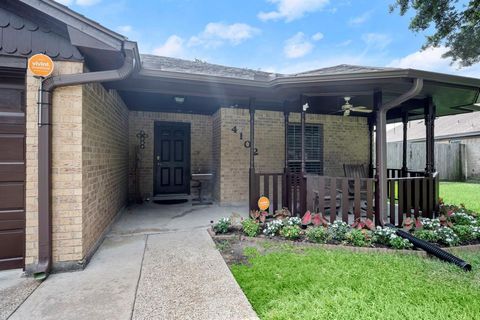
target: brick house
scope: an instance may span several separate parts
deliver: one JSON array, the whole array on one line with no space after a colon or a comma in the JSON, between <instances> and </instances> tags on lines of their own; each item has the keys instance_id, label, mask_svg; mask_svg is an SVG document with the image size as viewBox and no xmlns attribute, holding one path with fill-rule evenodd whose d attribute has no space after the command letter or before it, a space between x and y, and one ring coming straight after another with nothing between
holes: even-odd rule
<instances>
[{"instance_id":1,"label":"brick house","mask_svg":"<svg viewBox=\"0 0 480 320\"><path fill-rule=\"evenodd\" d=\"M326 192L336 198L337 186L346 194L349 184L353 182L353 210L356 218L360 213L360 180L367 183L367 214L380 223L388 217L389 187L393 182L424 186L413 204L426 201L433 213L435 205L433 151L427 148L427 167L420 177L403 168L397 168L395 177L386 169L385 150L386 123L406 119L426 118L429 141L433 141L434 117L476 110L480 80L415 70L363 67L343 65L290 75L277 74L205 63L138 54L137 44L51 0L7 0L0 3L0 175L0 269L23 267L29 272L48 273L51 269L68 270L83 267L97 248L109 226L129 202L168 195L189 195L193 192L192 173L212 173L212 198L219 203L249 203L253 210L259 193L271 196L275 207L286 205L297 214L306 209L307 175L318 177L319 207L326 210ZM35 77L26 67L27 59L37 53L47 54L56 62L53 76L43 80ZM366 165L370 171L365 177L345 177L344 164ZM350 214L347 206L343 206L340 217ZM427 213L427 209L419 206L410 210ZM329 212L334 220L337 213L333 205ZM373 152L377 152L376 167L372 164ZM345 196L341 200L346 205L350 199Z\"/></svg>"}]
</instances>

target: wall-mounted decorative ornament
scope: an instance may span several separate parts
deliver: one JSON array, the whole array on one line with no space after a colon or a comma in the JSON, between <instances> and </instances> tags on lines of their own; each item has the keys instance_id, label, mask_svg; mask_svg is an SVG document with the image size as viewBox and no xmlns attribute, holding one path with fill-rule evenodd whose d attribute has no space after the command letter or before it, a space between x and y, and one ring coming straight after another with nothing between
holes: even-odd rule
<instances>
[{"instance_id":1,"label":"wall-mounted decorative ornament","mask_svg":"<svg viewBox=\"0 0 480 320\"><path fill-rule=\"evenodd\" d=\"M136 136L139 140L139 145L140 149L145 149L145 139L148 138L148 134L146 134L144 130L140 130L137 134Z\"/></svg>"}]
</instances>

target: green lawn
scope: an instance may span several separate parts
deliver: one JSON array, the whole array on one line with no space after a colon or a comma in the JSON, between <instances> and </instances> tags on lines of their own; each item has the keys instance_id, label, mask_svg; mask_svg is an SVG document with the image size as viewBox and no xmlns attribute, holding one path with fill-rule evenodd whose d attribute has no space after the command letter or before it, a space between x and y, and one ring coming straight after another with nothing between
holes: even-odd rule
<instances>
[{"instance_id":1,"label":"green lawn","mask_svg":"<svg viewBox=\"0 0 480 320\"><path fill-rule=\"evenodd\" d=\"M251 256L249 265L236 265L232 267L232 272L261 319L428 319L480 319L480 273L478 269L480 265L480 252L458 254L473 265L474 271L467 273L453 265L441 262L437 259L393 254L354 253L342 250L306 249L300 252L289 249L283 249L277 252Z\"/></svg>"},{"instance_id":2,"label":"green lawn","mask_svg":"<svg viewBox=\"0 0 480 320\"><path fill-rule=\"evenodd\" d=\"M480 213L480 183L472 183L450 182L440 182L440 195L444 200L445 203L450 204L455 204L457 205L464 204L467 209Z\"/></svg>"}]
</instances>

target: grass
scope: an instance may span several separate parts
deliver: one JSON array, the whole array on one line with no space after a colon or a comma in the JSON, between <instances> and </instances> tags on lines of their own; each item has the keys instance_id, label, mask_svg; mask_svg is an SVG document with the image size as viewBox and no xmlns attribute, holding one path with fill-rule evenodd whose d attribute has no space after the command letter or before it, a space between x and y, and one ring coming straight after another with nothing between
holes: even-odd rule
<instances>
[{"instance_id":1,"label":"grass","mask_svg":"<svg viewBox=\"0 0 480 320\"><path fill-rule=\"evenodd\" d=\"M450 204L455 204L457 205L464 204L466 208L475 212L480 213L480 184L476 183L449 182L448 182L440 182L440 197L442 197L445 203Z\"/></svg>"},{"instance_id":2,"label":"grass","mask_svg":"<svg viewBox=\"0 0 480 320\"><path fill-rule=\"evenodd\" d=\"M250 247L248 251L250 265L232 265L233 274L261 319L480 319L480 273L477 268L480 264L480 252L457 254L473 265L474 271L467 273L455 266L433 259L407 255L393 254L354 253L350 251L312 248L303 250L283 248L278 251L262 255L256 253Z\"/></svg>"}]
</instances>

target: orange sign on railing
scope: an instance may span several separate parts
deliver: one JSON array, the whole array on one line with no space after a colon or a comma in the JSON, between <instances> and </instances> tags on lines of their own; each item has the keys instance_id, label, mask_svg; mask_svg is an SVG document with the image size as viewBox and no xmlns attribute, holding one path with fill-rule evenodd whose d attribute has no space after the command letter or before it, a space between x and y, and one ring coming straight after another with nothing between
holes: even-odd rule
<instances>
[{"instance_id":1,"label":"orange sign on railing","mask_svg":"<svg viewBox=\"0 0 480 320\"><path fill-rule=\"evenodd\" d=\"M268 198L264 196L261 196L258 201L258 205L259 209L263 211L268 209L270 205L270 202Z\"/></svg>"},{"instance_id":2,"label":"orange sign on railing","mask_svg":"<svg viewBox=\"0 0 480 320\"><path fill-rule=\"evenodd\" d=\"M28 69L36 76L43 77L47 77L52 73L54 68L54 64L51 58L48 56L44 54L34 54L28 61Z\"/></svg>"}]
</instances>

